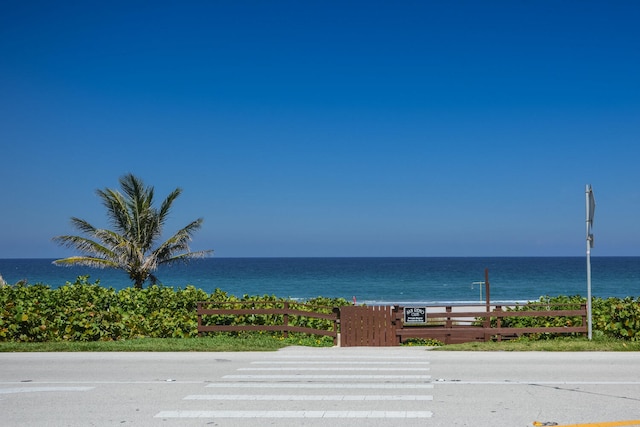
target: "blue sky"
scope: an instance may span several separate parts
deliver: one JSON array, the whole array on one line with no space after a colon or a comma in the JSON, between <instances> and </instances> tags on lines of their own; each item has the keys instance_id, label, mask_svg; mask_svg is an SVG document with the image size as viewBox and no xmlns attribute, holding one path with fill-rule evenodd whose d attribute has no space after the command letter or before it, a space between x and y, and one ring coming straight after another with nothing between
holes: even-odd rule
<instances>
[{"instance_id":1,"label":"blue sky","mask_svg":"<svg viewBox=\"0 0 640 427\"><path fill-rule=\"evenodd\" d=\"M585 184L593 185L597 202L594 255L640 255L640 13L640 3L633 1L407 1L403 2L267 1L79 2L4 1L0 5L0 204L0 258L59 257L72 254L51 242L52 236L75 233L68 220L74 215L101 227L108 225L95 189L118 187L118 178L130 171L154 186L159 200L176 187L184 188L165 231L172 232L201 216L206 220L191 249L213 249L219 257L306 256L578 256L585 254Z\"/></svg>"}]
</instances>

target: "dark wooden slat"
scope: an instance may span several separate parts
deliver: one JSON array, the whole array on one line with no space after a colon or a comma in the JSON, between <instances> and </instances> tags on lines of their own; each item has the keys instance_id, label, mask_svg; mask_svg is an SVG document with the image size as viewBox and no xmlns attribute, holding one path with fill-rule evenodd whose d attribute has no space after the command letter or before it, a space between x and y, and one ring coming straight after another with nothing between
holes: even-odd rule
<instances>
[{"instance_id":1,"label":"dark wooden slat","mask_svg":"<svg viewBox=\"0 0 640 427\"><path fill-rule=\"evenodd\" d=\"M294 304L287 302L281 303L283 308L256 308L256 306L265 305L273 306L277 304L268 302L261 304L254 302L232 303L197 302L197 311L198 333L213 332L264 331L273 331L282 332L286 335L290 332L297 332L334 337L334 343L337 337L338 312L334 307L316 306L301 304ZM282 324L278 325L204 325L203 316L216 316L220 317L237 316L253 316L251 315L282 316ZM290 316L314 318L333 322L333 330L329 330L290 325ZM211 308L221 305L226 307L232 305L246 308ZM312 310L332 311L330 314ZM309 308L308 312L299 308ZM292 304L296 308L289 308Z\"/></svg>"},{"instance_id":2,"label":"dark wooden slat","mask_svg":"<svg viewBox=\"0 0 640 427\"><path fill-rule=\"evenodd\" d=\"M241 307L230 309L212 308L216 303L197 303L198 332L245 331L267 331L298 332L337 337L339 324L343 346L368 345L382 346L397 345L403 340L410 338L432 338L448 343L491 340L496 336L499 341L504 337L510 337L530 333L552 333L556 334L577 333L587 334L586 315L586 305L577 311L574 304L565 310L555 309L560 306L554 304L554 310L529 310L507 311L498 306L492 311L472 311L454 312L451 306L442 307L446 311L428 312L427 325L403 325L403 307L373 306L346 306L338 308L324 307L317 308L331 313L313 311L313 306L297 304L281 303L283 308L273 308L274 302L258 303L254 302L222 303L216 304L226 307L230 305ZM509 317L581 317L582 325L567 327L558 326L517 328L501 326L501 319ZM246 316L249 315L282 316L283 324L279 325L203 325L203 316ZM333 331L289 325L289 316L298 316L333 321ZM472 326L468 322L484 319L483 326ZM497 327L490 327L488 319L497 319ZM311 311L300 310L303 306ZM260 307L268 304L271 308ZM435 320L443 324L433 324ZM542 303L541 308L547 307Z\"/></svg>"}]
</instances>

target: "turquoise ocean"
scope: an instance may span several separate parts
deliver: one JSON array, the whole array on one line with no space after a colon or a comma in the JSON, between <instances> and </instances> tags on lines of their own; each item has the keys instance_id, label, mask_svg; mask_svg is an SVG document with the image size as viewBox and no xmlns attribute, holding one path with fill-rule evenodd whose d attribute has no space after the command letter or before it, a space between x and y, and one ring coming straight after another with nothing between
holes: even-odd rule
<instances>
[{"instance_id":1,"label":"turquoise ocean","mask_svg":"<svg viewBox=\"0 0 640 427\"><path fill-rule=\"evenodd\" d=\"M484 300L484 287L476 283L484 281L486 268L489 275L491 302L524 302L538 299L542 296L573 295L587 296L587 257L463 257L317 258L218 258L214 257L159 269L156 274L163 285L178 288L190 285L211 292L218 288L232 295L273 295L286 298L305 299L319 296L347 298L350 302L355 296L358 303L476 303ZM75 281L76 276L89 275L92 283L99 279L101 286L121 289L132 285L124 272L113 270L54 266L51 259L0 259L0 274L10 285L24 279L30 284L43 283L53 288ZM640 257L591 257L592 295L600 297L640 297Z\"/></svg>"}]
</instances>

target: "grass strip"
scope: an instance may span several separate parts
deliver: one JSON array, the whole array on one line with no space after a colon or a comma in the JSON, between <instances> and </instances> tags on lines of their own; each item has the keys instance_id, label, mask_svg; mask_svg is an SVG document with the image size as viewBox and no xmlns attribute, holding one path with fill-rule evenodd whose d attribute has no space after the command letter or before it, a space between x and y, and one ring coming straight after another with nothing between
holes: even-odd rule
<instances>
[{"instance_id":1,"label":"grass strip","mask_svg":"<svg viewBox=\"0 0 640 427\"><path fill-rule=\"evenodd\" d=\"M77 342L38 342L34 343L14 342L0 342L0 352L227 352L250 351L273 351L286 346L287 342L264 336L233 337L225 336L208 337L184 339L180 338L143 338L130 340L112 341Z\"/></svg>"},{"instance_id":2,"label":"grass strip","mask_svg":"<svg viewBox=\"0 0 640 427\"><path fill-rule=\"evenodd\" d=\"M590 342L587 338L577 337L560 337L546 340L541 340L522 338L514 340L498 342L472 342L460 344L453 344L432 348L436 351L528 351L554 352L609 351L640 351L640 342L636 341L627 341L604 337L595 337Z\"/></svg>"}]
</instances>

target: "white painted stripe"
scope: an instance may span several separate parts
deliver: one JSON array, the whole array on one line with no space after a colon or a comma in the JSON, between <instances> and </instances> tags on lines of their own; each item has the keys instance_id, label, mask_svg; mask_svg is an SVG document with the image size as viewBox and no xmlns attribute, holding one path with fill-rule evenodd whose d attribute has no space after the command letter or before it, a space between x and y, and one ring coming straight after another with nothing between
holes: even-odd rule
<instances>
[{"instance_id":1,"label":"white painted stripe","mask_svg":"<svg viewBox=\"0 0 640 427\"><path fill-rule=\"evenodd\" d=\"M432 412L428 411L162 411L155 415L155 418L353 418L357 419L362 418L396 418L400 419L417 418L432 418Z\"/></svg>"},{"instance_id":2,"label":"white painted stripe","mask_svg":"<svg viewBox=\"0 0 640 427\"><path fill-rule=\"evenodd\" d=\"M341 380L354 379L368 379L391 380L424 380L432 378L428 375L379 375L375 374L371 375L310 375L302 374L300 375L229 375L223 376L224 379L247 380L259 380L296 379L312 379L316 380L335 379Z\"/></svg>"},{"instance_id":3,"label":"white painted stripe","mask_svg":"<svg viewBox=\"0 0 640 427\"><path fill-rule=\"evenodd\" d=\"M341 360L341 359L350 360L354 359L359 360L366 359L387 360L391 361L404 360L420 360L424 361L425 357L410 356L380 355L355 355L351 356L347 355L306 355L302 356L298 355L277 355L276 357L279 359L290 359L294 358L303 360L316 359Z\"/></svg>"},{"instance_id":4,"label":"white painted stripe","mask_svg":"<svg viewBox=\"0 0 640 427\"><path fill-rule=\"evenodd\" d=\"M429 395L243 395L188 395L183 400L209 400L232 401L430 401L434 398Z\"/></svg>"},{"instance_id":5,"label":"white painted stripe","mask_svg":"<svg viewBox=\"0 0 640 427\"><path fill-rule=\"evenodd\" d=\"M269 361L254 361L250 363L255 364L297 364L306 365L311 364L315 365L320 364L326 365L335 364L364 365L419 365L430 364L430 361L402 361L404 362L392 361L337 361L333 360L321 361L288 361L273 360Z\"/></svg>"},{"instance_id":6,"label":"white painted stripe","mask_svg":"<svg viewBox=\"0 0 640 427\"><path fill-rule=\"evenodd\" d=\"M22 387L18 388L10 388L4 389L0 388L0 394L28 393L45 392L64 392L68 391L77 392L81 392L88 391L94 389L94 387Z\"/></svg>"},{"instance_id":7,"label":"white painted stripe","mask_svg":"<svg viewBox=\"0 0 640 427\"><path fill-rule=\"evenodd\" d=\"M42 384L90 384L94 385L99 384L156 384L169 382L181 384L202 384L207 382L203 380L193 381L186 381L170 379L166 379L162 380L140 381L31 381L27 383L31 385ZM12 382L6 382L0 381L0 385L6 385L10 384L13 385L22 384L26 383L21 381L19 382L14 381Z\"/></svg>"},{"instance_id":8,"label":"white painted stripe","mask_svg":"<svg viewBox=\"0 0 640 427\"><path fill-rule=\"evenodd\" d=\"M222 382L220 383L210 383L205 387L218 388L295 388L318 389L373 389L434 389L433 383L309 383L287 382L274 383L258 382Z\"/></svg>"},{"instance_id":9,"label":"white painted stripe","mask_svg":"<svg viewBox=\"0 0 640 427\"><path fill-rule=\"evenodd\" d=\"M434 379L431 383L421 384L402 383L396 386L400 388L406 388L417 387L432 388L433 384L454 385L472 385L476 384L499 385L640 385L640 381L562 381L508 380L472 381L462 380L446 380ZM171 384L203 384L207 387L296 387L323 388L324 384L273 383L251 383L247 382L209 383L203 380L190 381L174 380ZM137 385L167 383L167 380L156 380L154 381L35 381L28 383L32 385L59 384L123 385ZM31 387L30 390L45 391L87 391L96 387L86 386L52 386L50 387ZM333 383L325 385L328 387L343 388L352 388L381 387L383 384L374 383L366 384L362 387L360 383L342 383L338 385ZM272 377L283 378L304 378L304 375L278 376L241 375L237 376L227 376L223 378ZM368 375L359 375L357 376L338 376L346 379L359 378L376 378L380 376ZM0 385L13 385L24 384L23 382L9 381L0 381ZM429 375L406 376L411 379L431 379ZM15 393L14 388L6 389L0 388L0 394ZM334 376L323 376L327 378L335 379ZM395 384L390 384L390 388L396 388ZM392 376L396 378L403 378L403 376ZM15 390L27 388L25 387L15 388Z\"/></svg>"},{"instance_id":10,"label":"white painted stripe","mask_svg":"<svg viewBox=\"0 0 640 427\"><path fill-rule=\"evenodd\" d=\"M249 367L247 368L238 368L237 371L429 371L431 368L419 368L411 367L403 368L395 367L391 368L383 367L269 367L253 368Z\"/></svg>"},{"instance_id":11,"label":"white painted stripe","mask_svg":"<svg viewBox=\"0 0 640 427\"><path fill-rule=\"evenodd\" d=\"M433 384L454 385L640 385L640 381L531 381L509 380L476 381L457 380L434 380Z\"/></svg>"}]
</instances>

